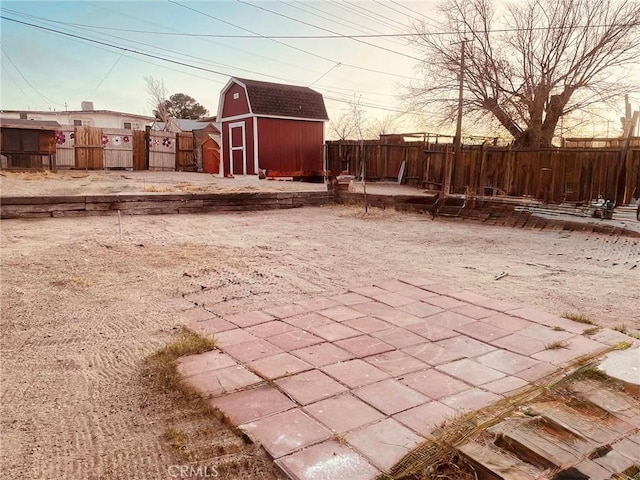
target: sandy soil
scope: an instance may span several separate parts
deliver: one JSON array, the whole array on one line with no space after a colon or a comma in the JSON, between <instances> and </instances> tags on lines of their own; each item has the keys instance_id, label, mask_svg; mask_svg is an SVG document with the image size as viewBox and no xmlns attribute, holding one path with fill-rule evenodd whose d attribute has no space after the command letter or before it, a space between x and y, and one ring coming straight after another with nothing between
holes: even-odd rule
<instances>
[{"instance_id":1,"label":"sandy soil","mask_svg":"<svg viewBox=\"0 0 640 480\"><path fill-rule=\"evenodd\" d=\"M560 315L569 311L587 316L600 325L640 328L638 286L640 282L640 247L638 239L572 232L502 228L412 214L376 210L365 217L360 207L330 207L237 214L123 217L121 234L115 217L92 217L72 219L3 220L1 226L2 249L1 316L2 397L0 470L9 478L65 479L70 478L167 478L168 467L178 461L164 438L169 408L161 398L150 398L139 378L140 361L170 340L181 311L191 306L182 296L205 289L219 292L219 302L210 308L218 314L229 314L294 301L307 296L338 293L351 286L366 285L377 280L408 275L436 276L443 282L503 300L526 303ZM219 427L215 434L236 442L232 433ZM502 272L508 274L499 280L493 279ZM251 478L239 472L237 478Z\"/></svg>"},{"instance_id":2,"label":"sandy soil","mask_svg":"<svg viewBox=\"0 0 640 480\"><path fill-rule=\"evenodd\" d=\"M255 176L241 176L233 178L227 178L201 173L179 172L117 171L73 171L16 172L6 171L0 172L0 191L3 196L26 195L80 195L126 193L174 193L189 192L216 193L246 191L326 191L325 184L320 184L274 180L260 180Z\"/></svg>"}]
</instances>

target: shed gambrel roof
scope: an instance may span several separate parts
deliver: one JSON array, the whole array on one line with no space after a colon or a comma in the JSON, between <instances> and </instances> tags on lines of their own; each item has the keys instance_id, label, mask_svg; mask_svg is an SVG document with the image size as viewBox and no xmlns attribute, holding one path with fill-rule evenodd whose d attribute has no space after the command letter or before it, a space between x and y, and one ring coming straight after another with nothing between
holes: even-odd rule
<instances>
[{"instance_id":1,"label":"shed gambrel roof","mask_svg":"<svg viewBox=\"0 0 640 480\"><path fill-rule=\"evenodd\" d=\"M234 77L234 80L241 84L246 89L251 110L253 114L260 115L282 117L288 117L319 120L328 120L327 114L322 94L307 87L259 81Z\"/></svg>"}]
</instances>

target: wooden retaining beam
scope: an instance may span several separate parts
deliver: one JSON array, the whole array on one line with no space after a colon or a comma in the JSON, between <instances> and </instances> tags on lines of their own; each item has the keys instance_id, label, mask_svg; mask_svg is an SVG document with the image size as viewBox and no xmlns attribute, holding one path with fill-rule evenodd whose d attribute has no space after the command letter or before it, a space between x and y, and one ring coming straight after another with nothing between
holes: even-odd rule
<instances>
[{"instance_id":1,"label":"wooden retaining beam","mask_svg":"<svg viewBox=\"0 0 640 480\"><path fill-rule=\"evenodd\" d=\"M137 195L133 194L72 196L31 196L1 197L0 219L23 218L115 215L119 213L129 215L174 214L181 213L202 213L296 208L306 206L320 206L334 203L333 194L328 192L241 192L237 193L208 194L198 193L174 194L151 194Z\"/></svg>"}]
</instances>

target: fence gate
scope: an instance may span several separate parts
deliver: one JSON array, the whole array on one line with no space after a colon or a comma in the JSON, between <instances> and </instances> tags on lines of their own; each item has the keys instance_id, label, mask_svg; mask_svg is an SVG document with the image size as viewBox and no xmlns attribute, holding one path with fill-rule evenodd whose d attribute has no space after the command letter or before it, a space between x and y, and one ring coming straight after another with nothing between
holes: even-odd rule
<instances>
[{"instance_id":1,"label":"fence gate","mask_svg":"<svg viewBox=\"0 0 640 480\"><path fill-rule=\"evenodd\" d=\"M149 131L149 170L164 171L176 171L176 149L175 134L169 132L159 131Z\"/></svg>"},{"instance_id":2,"label":"fence gate","mask_svg":"<svg viewBox=\"0 0 640 480\"><path fill-rule=\"evenodd\" d=\"M132 131L123 129L104 129L102 139L104 146L104 167L107 169L125 169L129 170L133 168L133 154Z\"/></svg>"},{"instance_id":3,"label":"fence gate","mask_svg":"<svg viewBox=\"0 0 640 480\"><path fill-rule=\"evenodd\" d=\"M103 134L101 128L87 127L75 127L75 168L93 170L100 170L104 168L104 164L103 160L104 154Z\"/></svg>"},{"instance_id":4,"label":"fence gate","mask_svg":"<svg viewBox=\"0 0 640 480\"><path fill-rule=\"evenodd\" d=\"M133 130L133 170L144 170L148 169L146 152L147 148L146 143L146 132L139 130Z\"/></svg>"},{"instance_id":5,"label":"fence gate","mask_svg":"<svg viewBox=\"0 0 640 480\"><path fill-rule=\"evenodd\" d=\"M176 169L180 171L196 171L196 166L193 149L193 133L189 132L180 132L176 134Z\"/></svg>"},{"instance_id":6,"label":"fence gate","mask_svg":"<svg viewBox=\"0 0 640 480\"><path fill-rule=\"evenodd\" d=\"M63 126L59 135L56 136L56 168L73 168L75 165L75 150L74 146L75 142L75 132L73 126Z\"/></svg>"}]
</instances>

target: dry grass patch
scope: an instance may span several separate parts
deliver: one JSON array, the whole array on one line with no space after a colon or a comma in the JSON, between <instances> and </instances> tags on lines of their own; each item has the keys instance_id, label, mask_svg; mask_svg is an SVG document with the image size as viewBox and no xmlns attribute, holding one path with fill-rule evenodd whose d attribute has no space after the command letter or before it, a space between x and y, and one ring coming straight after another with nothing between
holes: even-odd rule
<instances>
[{"instance_id":1,"label":"dry grass patch","mask_svg":"<svg viewBox=\"0 0 640 480\"><path fill-rule=\"evenodd\" d=\"M160 193L160 192L164 193L171 192L175 192L176 190L175 188L169 187L160 187L152 185L148 186L143 187L143 192L156 192Z\"/></svg>"},{"instance_id":2,"label":"dry grass patch","mask_svg":"<svg viewBox=\"0 0 640 480\"><path fill-rule=\"evenodd\" d=\"M230 427L221 421L203 396L183 383L177 369L177 360L184 356L204 353L215 348L215 341L184 329L178 333L176 339L144 360L141 370L141 378L147 392L140 408L151 412L163 426L162 437L175 457L174 464L191 466L197 471L206 467L220 479L267 480L275 480L280 478L272 462L261 447L247 442Z\"/></svg>"},{"instance_id":3,"label":"dry grass patch","mask_svg":"<svg viewBox=\"0 0 640 480\"><path fill-rule=\"evenodd\" d=\"M601 330L599 327L594 327L586 329L583 331L583 335L587 336L591 336L596 334L597 333Z\"/></svg>"},{"instance_id":4,"label":"dry grass patch","mask_svg":"<svg viewBox=\"0 0 640 480\"><path fill-rule=\"evenodd\" d=\"M556 350L566 348L568 348L568 343L565 341L555 341L545 345L545 350Z\"/></svg>"},{"instance_id":5,"label":"dry grass patch","mask_svg":"<svg viewBox=\"0 0 640 480\"><path fill-rule=\"evenodd\" d=\"M146 359L143 366L143 376L150 380L155 386L164 391L170 390L180 392L189 397L197 395L181 383L176 364L179 357L203 353L215 349L215 341L204 336L195 334L188 330L184 329L180 333L178 339L164 347L154 354Z\"/></svg>"},{"instance_id":6,"label":"dry grass patch","mask_svg":"<svg viewBox=\"0 0 640 480\"><path fill-rule=\"evenodd\" d=\"M569 312L565 312L562 316L563 318L571 320L579 323L591 325L595 325L595 322L589 318L579 313Z\"/></svg>"}]
</instances>

